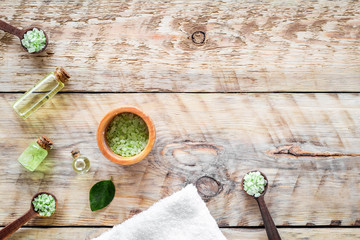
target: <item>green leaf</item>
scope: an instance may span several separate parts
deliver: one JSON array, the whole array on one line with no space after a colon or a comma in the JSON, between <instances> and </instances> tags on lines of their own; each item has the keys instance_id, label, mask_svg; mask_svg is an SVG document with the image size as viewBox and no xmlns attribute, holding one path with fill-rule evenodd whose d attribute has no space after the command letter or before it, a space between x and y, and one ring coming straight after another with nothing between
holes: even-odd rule
<instances>
[{"instance_id":1,"label":"green leaf","mask_svg":"<svg viewBox=\"0 0 360 240\"><path fill-rule=\"evenodd\" d=\"M95 184L91 189L89 195L90 207L92 211L95 211L103 208L110 204L110 203L113 199L115 195L115 187L112 181L112 177L110 180L107 180L101 181Z\"/></svg>"}]
</instances>

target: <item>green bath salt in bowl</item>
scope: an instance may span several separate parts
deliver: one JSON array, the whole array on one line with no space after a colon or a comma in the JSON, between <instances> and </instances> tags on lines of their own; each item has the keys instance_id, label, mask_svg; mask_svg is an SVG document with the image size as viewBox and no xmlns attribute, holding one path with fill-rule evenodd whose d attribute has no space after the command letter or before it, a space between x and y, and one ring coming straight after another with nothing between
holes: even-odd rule
<instances>
[{"instance_id":1,"label":"green bath salt in bowl","mask_svg":"<svg viewBox=\"0 0 360 240\"><path fill-rule=\"evenodd\" d=\"M106 137L107 143L111 150L115 153L121 156L126 157L131 157L136 155L143 151L146 146L148 142L149 134L147 126L144 120L140 117L135 114L126 112L116 115L109 125L106 131Z\"/></svg>"}]
</instances>

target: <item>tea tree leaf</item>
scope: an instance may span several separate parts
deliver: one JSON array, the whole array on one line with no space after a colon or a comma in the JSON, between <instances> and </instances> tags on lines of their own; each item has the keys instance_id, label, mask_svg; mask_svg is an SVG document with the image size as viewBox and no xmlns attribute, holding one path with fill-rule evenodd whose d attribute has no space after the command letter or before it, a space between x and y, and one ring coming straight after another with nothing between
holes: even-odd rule
<instances>
[{"instance_id":1,"label":"tea tree leaf","mask_svg":"<svg viewBox=\"0 0 360 240\"><path fill-rule=\"evenodd\" d=\"M95 211L103 208L110 204L110 203L113 199L115 195L115 187L113 183L111 178L110 180L106 180L98 182L91 188L89 195L90 207L92 211Z\"/></svg>"}]
</instances>

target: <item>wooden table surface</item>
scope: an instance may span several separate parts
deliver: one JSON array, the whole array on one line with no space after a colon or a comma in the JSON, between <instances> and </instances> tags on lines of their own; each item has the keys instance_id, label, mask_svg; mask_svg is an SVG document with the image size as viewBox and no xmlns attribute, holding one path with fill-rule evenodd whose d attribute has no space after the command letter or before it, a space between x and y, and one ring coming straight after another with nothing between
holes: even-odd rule
<instances>
[{"instance_id":1,"label":"wooden table surface","mask_svg":"<svg viewBox=\"0 0 360 240\"><path fill-rule=\"evenodd\" d=\"M343 0L293 1L113 1L103 0L91 1L71 0L67 1L1 0L0 5L0 19L22 28L35 24L43 27L51 38L47 50L39 55L31 55L22 50L16 37L0 31L0 225L4 226L21 215L29 208L31 196L39 191L50 191L58 197L58 208L54 217L33 219L10 239L91 239L190 183L196 184L211 213L228 239L267 239L260 213L255 201L244 194L239 185L242 177L248 170L259 169L268 176L270 187L265 198L270 211L283 239L360 239L360 74L360 2ZM129 105L137 106L150 115L156 126L157 140L151 153L140 163L129 166L121 166L107 160L98 149L96 142L96 129L102 117L111 109ZM63 66L71 76L71 80L58 95L27 120L19 119L10 105L35 83L58 66ZM28 172L16 160L30 142L44 133L54 141L54 149L35 172ZM108 208L95 212L90 211L88 197L91 186L98 181L112 177L116 187L116 196ZM91 169L87 175L77 175L72 169L71 151L76 148L91 159Z\"/></svg>"}]
</instances>

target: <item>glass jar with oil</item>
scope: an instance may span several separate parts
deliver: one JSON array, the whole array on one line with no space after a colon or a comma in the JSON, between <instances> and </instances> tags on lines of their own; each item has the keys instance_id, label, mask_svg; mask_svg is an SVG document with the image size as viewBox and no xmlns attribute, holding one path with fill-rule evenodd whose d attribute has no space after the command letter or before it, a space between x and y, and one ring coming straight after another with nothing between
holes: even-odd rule
<instances>
[{"instance_id":1,"label":"glass jar with oil","mask_svg":"<svg viewBox=\"0 0 360 240\"><path fill-rule=\"evenodd\" d=\"M90 161L87 157L83 156L80 155L80 151L76 149L77 150L73 150L71 153L73 157L73 164L72 164L74 171L80 174L83 174L89 171L90 167Z\"/></svg>"},{"instance_id":2,"label":"glass jar with oil","mask_svg":"<svg viewBox=\"0 0 360 240\"><path fill-rule=\"evenodd\" d=\"M49 100L65 86L64 84L70 77L68 73L61 67L56 69L56 71L49 74L43 79L39 81L36 85L19 98L13 105L13 108L19 116L25 119L28 117L38 109Z\"/></svg>"}]
</instances>

